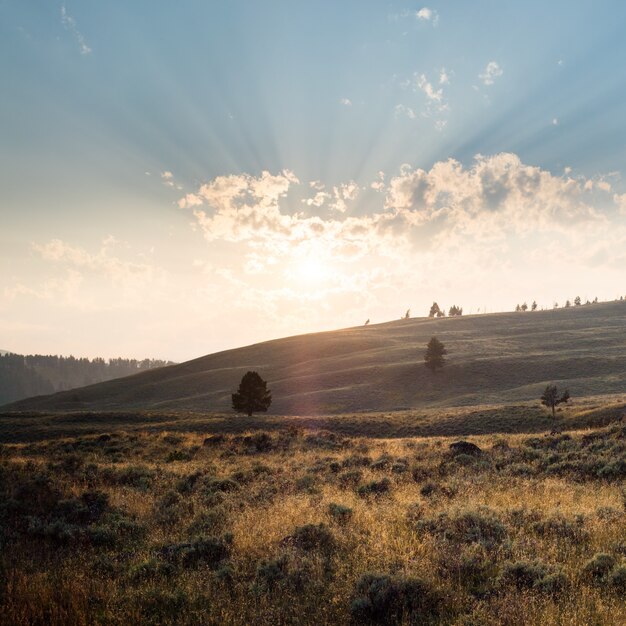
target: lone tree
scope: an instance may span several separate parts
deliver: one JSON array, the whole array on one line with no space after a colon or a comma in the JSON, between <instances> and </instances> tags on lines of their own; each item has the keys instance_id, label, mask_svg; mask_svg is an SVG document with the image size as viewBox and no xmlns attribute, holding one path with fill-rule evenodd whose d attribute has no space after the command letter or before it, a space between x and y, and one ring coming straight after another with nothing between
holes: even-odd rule
<instances>
[{"instance_id":1,"label":"lone tree","mask_svg":"<svg viewBox=\"0 0 626 626\"><path fill-rule=\"evenodd\" d=\"M266 412L270 405L272 400L271 393L267 388L267 382L263 380L257 372L253 371L248 371L243 377L236 393L232 394L232 408L239 413L246 413L250 416L255 412Z\"/></svg>"},{"instance_id":2,"label":"lone tree","mask_svg":"<svg viewBox=\"0 0 626 626\"><path fill-rule=\"evenodd\" d=\"M436 337L432 337L428 344L424 357L425 365L428 368L434 373L443 367L445 363L444 355L446 355L447 351L444 346Z\"/></svg>"},{"instance_id":3,"label":"lone tree","mask_svg":"<svg viewBox=\"0 0 626 626\"><path fill-rule=\"evenodd\" d=\"M551 408L553 417L554 419L556 406L562 403L567 403L570 398L569 391L566 389L560 396L556 385L552 385L548 384L541 397L541 401L544 406Z\"/></svg>"}]
</instances>

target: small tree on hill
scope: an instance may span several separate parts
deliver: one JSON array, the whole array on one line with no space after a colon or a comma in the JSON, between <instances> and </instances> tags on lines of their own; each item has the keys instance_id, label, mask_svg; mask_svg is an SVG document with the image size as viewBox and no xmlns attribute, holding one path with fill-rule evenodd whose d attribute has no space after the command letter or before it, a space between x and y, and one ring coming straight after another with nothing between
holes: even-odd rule
<instances>
[{"instance_id":1,"label":"small tree on hill","mask_svg":"<svg viewBox=\"0 0 626 626\"><path fill-rule=\"evenodd\" d=\"M552 411L553 419L555 416L555 409L559 404L568 402L570 395L567 389L560 395L557 388L557 386L548 384L541 397L541 401L543 405L551 409Z\"/></svg>"},{"instance_id":2,"label":"small tree on hill","mask_svg":"<svg viewBox=\"0 0 626 626\"><path fill-rule=\"evenodd\" d=\"M577 306L581 306L581 300L580 296L576 296L574 300L574 305Z\"/></svg>"},{"instance_id":3,"label":"small tree on hill","mask_svg":"<svg viewBox=\"0 0 626 626\"><path fill-rule=\"evenodd\" d=\"M254 412L266 412L270 405L272 400L271 393L267 388L267 382L263 380L257 372L253 371L248 371L243 377L236 393L232 394L232 408L239 413L246 413L249 417Z\"/></svg>"},{"instance_id":4,"label":"small tree on hill","mask_svg":"<svg viewBox=\"0 0 626 626\"><path fill-rule=\"evenodd\" d=\"M432 318L437 317L435 316L440 316L441 311L439 305L435 302L433 302L429 312L429 317Z\"/></svg>"},{"instance_id":5,"label":"small tree on hill","mask_svg":"<svg viewBox=\"0 0 626 626\"><path fill-rule=\"evenodd\" d=\"M521 310L525 312L528 308L528 306L526 302L524 302L521 306Z\"/></svg>"},{"instance_id":6,"label":"small tree on hill","mask_svg":"<svg viewBox=\"0 0 626 626\"><path fill-rule=\"evenodd\" d=\"M447 351L444 346L436 337L432 337L428 344L424 356L425 366L434 373L443 367L445 363L444 355L446 355Z\"/></svg>"},{"instance_id":7,"label":"small tree on hill","mask_svg":"<svg viewBox=\"0 0 626 626\"><path fill-rule=\"evenodd\" d=\"M536 311L538 306L536 301L533 301L532 305L531 306L531 311Z\"/></svg>"}]
</instances>

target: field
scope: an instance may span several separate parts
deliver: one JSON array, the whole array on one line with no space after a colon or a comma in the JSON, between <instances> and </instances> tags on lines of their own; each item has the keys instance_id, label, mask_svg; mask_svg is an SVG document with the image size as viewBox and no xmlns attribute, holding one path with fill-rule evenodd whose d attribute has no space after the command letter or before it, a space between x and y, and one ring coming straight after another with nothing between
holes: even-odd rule
<instances>
[{"instance_id":1,"label":"field","mask_svg":"<svg viewBox=\"0 0 626 626\"><path fill-rule=\"evenodd\" d=\"M101 416L97 434L31 431L34 440L0 445L0 512L1 536L0 623L21 625L154 624L354 624L575 625L626 623L626 424L618 419L623 403L588 405L566 410L557 421L565 434L485 434L468 437L482 451L449 449L452 438L407 436L399 427L402 415L389 418L397 427L391 436L344 436L297 417L267 430L267 417L253 431L236 433L250 424L247 420L227 433L204 434L198 416L154 424L120 422ZM607 424L583 429L585 419ZM483 411L482 430L490 428L485 407ZM454 411L441 423L454 423Z\"/></svg>"},{"instance_id":2,"label":"field","mask_svg":"<svg viewBox=\"0 0 626 626\"><path fill-rule=\"evenodd\" d=\"M20 401L4 408L21 411L145 411L163 413L184 411L221 412L230 411L230 396L247 370L258 370L273 392L272 414L308 416L431 408L524 403L538 398L548 382L569 388L574 398L623 393L626 388L626 302L621 301L554 310L467 316L439 319L418 318L286 338L205 356L188 362L53 395ZM422 364L426 344L432 336L437 336L448 349L448 364L434 376Z\"/></svg>"}]
</instances>

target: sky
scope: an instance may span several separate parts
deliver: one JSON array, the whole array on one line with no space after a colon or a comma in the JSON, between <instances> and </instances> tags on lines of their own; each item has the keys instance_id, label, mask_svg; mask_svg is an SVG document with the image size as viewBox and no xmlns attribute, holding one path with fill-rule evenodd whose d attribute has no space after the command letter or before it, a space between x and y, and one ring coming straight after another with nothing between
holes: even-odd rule
<instances>
[{"instance_id":1,"label":"sky","mask_svg":"<svg viewBox=\"0 0 626 626\"><path fill-rule=\"evenodd\" d=\"M409 308L412 316L425 316L434 300L446 309L455 303L469 313L511 310L524 301L548 308L574 298L610 300L626 293L626 119L622 110L626 95L626 4L620 1L577 2L447 1L434 2L195 0L164 2L0 0L0 348L18 352L85 356L187 359L276 337L399 319Z\"/></svg>"}]
</instances>

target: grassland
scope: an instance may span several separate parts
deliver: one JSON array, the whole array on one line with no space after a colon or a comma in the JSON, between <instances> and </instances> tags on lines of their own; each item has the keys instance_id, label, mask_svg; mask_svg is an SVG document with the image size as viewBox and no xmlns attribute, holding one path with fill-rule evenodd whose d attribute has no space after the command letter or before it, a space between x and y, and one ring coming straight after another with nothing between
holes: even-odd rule
<instances>
[{"instance_id":1,"label":"grassland","mask_svg":"<svg viewBox=\"0 0 626 626\"><path fill-rule=\"evenodd\" d=\"M226 435L160 430L167 422L131 432L109 420L101 433L0 445L0 623L9 625L174 624L333 624L612 625L626 623L626 426L607 410L601 419L614 422L603 427L554 435L479 435L469 439L483 450L478 454L452 454L449 437L405 437L399 429L392 438L346 437L336 432L309 429L305 417L271 430ZM561 426L575 426L584 415L602 410L588 407L561 419Z\"/></svg>"},{"instance_id":2,"label":"grassland","mask_svg":"<svg viewBox=\"0 0 626 626\"><path fill-rule=\"evenodd\" d=\"M187 432L237 434L255 430L276 431L291 427L326 431L349 437L398 438L409 437L457 436L504 433L544 433L556 428L570 430L603 426L626 416L626 394L615 394L610 396L575 398L566 406L558 409L556 422L538 401L509 405L482 405L442 408L426 408L409 410L304 416L282 416L259 414L250 417L228 413L210 413L198 411L183 411L37 412L0 412L0 442L13 443L101 433L111 429L133 432Z\"/></svg>"},{"instance_id":3,"label":"grassland","mask_svg":"<svg viewBox=\"0 0 626 626\"><path fill-rule=\"evenodd\" d=\"M267 380L275 398L269 411L278 415L321 415L481 405L519 404L538 398L545 385L552 382L569 387L574 398L621 393L626 389L626 302L613 302L558 310L469 316L441 319L419 318L281 339L209 355L181 364L54 395L20 401L7 408L22 411L144 411L163 413L181 411L221 412L230 410L230 396L247 370L256 370ZM450 352L447 366L434 377L422 364L426 342L435 334Z\"/></svg>"}]
</instances>

